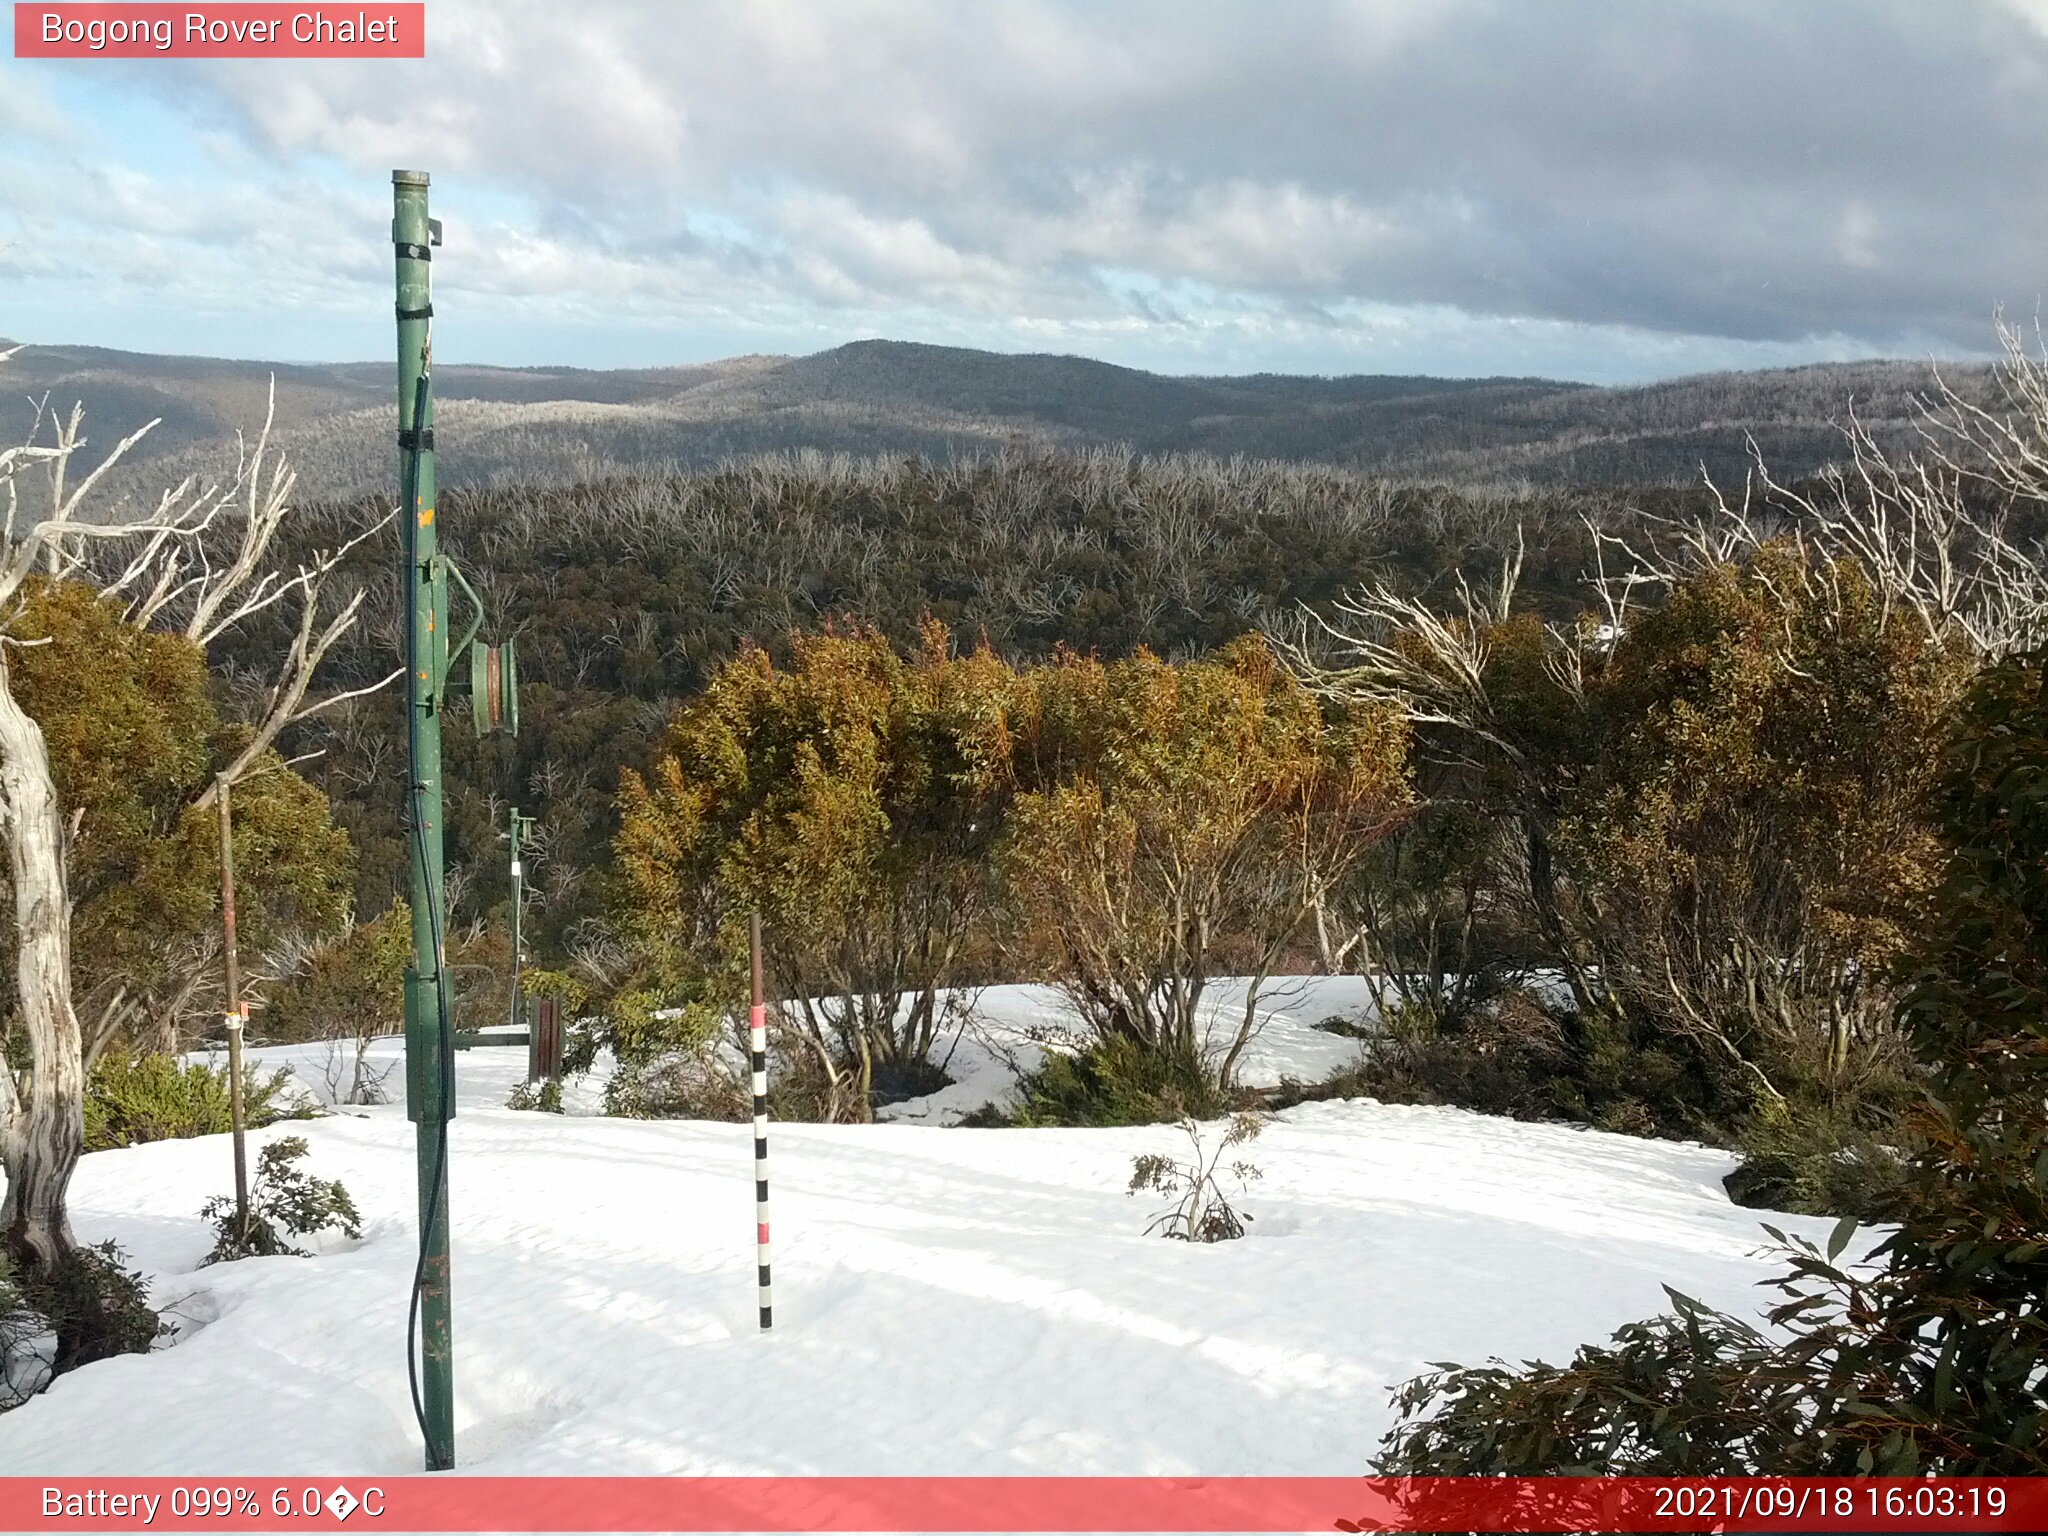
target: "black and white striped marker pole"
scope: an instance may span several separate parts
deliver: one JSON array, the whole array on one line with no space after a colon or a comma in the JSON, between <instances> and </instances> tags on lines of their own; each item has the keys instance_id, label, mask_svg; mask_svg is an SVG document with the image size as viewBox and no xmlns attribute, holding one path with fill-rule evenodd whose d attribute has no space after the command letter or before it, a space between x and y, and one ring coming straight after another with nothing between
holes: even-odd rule
<instances>
[{"instance_id":1,"label":"black and white striped marker pole","mask_svg":"<svg viewBox=\"0 0 2048 1536\"><path fill-rule=\"evenodd\" d=\"M772 1328L772 1303L767 1148L766 1014L764 996L761 927L759 913L750 916L751 999L749 1041L752 1079L757 1221L757 1251L760 1329Z\"/></svg>"}]
</instances>

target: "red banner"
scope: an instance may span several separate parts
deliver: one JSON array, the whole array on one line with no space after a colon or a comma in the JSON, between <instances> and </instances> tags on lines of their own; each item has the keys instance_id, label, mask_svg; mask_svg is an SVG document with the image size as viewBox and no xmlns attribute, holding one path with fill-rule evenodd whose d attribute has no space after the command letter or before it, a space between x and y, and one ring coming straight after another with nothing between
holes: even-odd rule
<instances>
[{"instance_id":1,"label":"red banner","mask_svg":"<svg viewBox=\"0 0 2048 1536\"><path fill-rule=\"evenodd\" d=\"M450 1474L367 1478L109 1478L0 1479L0 1529L11 1531L736 1532L1138 1532L1664 1532L1983 1532L2048 1530L2048 1479L1617 1479L949 1477L929 1478L477 1478Z\"/></svg>"},{"instance_id":2,"label":"red banner","mask_svg":"<svg viewBox=\"0 0 2048 1536\"><path fill-rule=\"evenodd\" d=\"M198 4L16 3L14 7L14 51L17 58L424 58L424 2L331 4L217 3Z\"/></svg>"}]
</instances>

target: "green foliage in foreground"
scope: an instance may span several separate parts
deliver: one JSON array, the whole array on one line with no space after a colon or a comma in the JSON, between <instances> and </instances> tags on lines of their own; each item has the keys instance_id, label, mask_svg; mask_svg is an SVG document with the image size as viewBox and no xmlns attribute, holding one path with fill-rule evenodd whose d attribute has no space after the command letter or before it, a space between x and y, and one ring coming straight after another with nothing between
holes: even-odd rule
<instances>
[{"instance_id":1,"label":"green foliage in foreground","mask_svg":"<svg viewBox=\"0 0 2048 1536\"><path fill-rule=\"evenodd\" d=\"M1899 1016L1929 1080L1914 1118L1920 1139L1899 1194L1898 1226L1871 1255L1871 1270L1844 1264L1856 1223L1844 1218L1826 1249L1776 1233L1789 1260L1770 1319L1786 1333L1777 1339L1674 1293L1675 1313L1622 1329L1608 1345L1583 1348L1568 1366L1440 1366L1395 1394L1403 1415L1376 1465L1385 1474L1721 1474L2048 1475L2048 1089L2048 653L1995 666L1975 687L1940 799L1957 850Z\"/></svg>"},{"instance_id":2,"label":"green foliage in foreground","mask_svg":"<svg viewBox=\"0 0 2048 1536\"><path fill-rule=\"evenodd\" d=\"M246 1231L238 1230L236 1202L232 1195L212 1197L201 1210L202 1217L216 1225L216 1243L203 1264L256 1256L309 1256L288 1240L331 1228L352 1239L360 1237L360 1213L340 1181L314 1178L299 1166L310 1149L302 1137L284 1137L266 1146L259 1155L256 1176L249 1190L249 1218Z\"/></svg>"},{"instance_id":3,"label":"green foliage in foreground","mask_svg":"<svg viewBox=\"0 0 2048 1536\"><path fill-rule=\"evenodd\" d=\"M168 1055L103 1057L89 1073L84 1103L85 1151L92 1152L162 1140L223 1133L232 1129L229 1069L200 1062L183 1063ZM282 1068L266 1076L245 1064L242 1091L247 1127L256 1128L287 1118L308 1118L310 1112L279 1102L290 1073Z\"/></svg>"},{"instance_id":4,"label":"green foliage in foreground","mask_svg":"<svg viewBox=\"0 0 2048 1536\"><path fill-rule=\"evenodd\" d=\"M1002 1123L1023 1127L1136 1125L1217 1118L1232 1108L1211 1071L1190 1055L1118 1036L1095 1043L1075 1054L1049 1053L1043 1065L1019 1080L1015 1110Z\"/></svg>"},{"instance_id":5,"label":"green foliage in foreground","mask_svg":"<svg viewBox=\"0 0 2048 1536\"><path fill-rule=\"evenodd\" d=\"M57 1375L115 1354L147 1352L168 1329L148 1303L146 1280L125 1265L121 1250L111 1242L71 1249L52 1273L12 1277L4 1258L0 1258L0 1412L43 1389Z\"/></svg>"}]
</instances>

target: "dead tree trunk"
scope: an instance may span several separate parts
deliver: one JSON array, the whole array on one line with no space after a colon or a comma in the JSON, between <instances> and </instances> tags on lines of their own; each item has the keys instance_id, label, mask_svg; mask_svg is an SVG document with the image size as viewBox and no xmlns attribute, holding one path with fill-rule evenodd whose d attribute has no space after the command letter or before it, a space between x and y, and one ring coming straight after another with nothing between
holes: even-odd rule
<instances>
[{"instance_id":1,"label":"dead tree trunk","mask_svg":"<svg viewBox=\"0 0 2048 1536\"><path fill-rule=\"evenodd\" d=\"M308 686L326 654L356 622L364 599L360 590L336 603L326 601L325 584L355 546L373 535L389 518L299 565L295 576L267 568L273 539L289 509L292 474L280 464L264 474L271 419L252 450L240 453L235 480L223 490L189 479L161 497L154 512L128 521L81 518L89 493L156 422L131 434L74 483L66 472L81 445L82 408L75 408L50 443L0 448L0 638L30 578L84 582L101 596L125 602L124 621L139 629L176 626L200 648L268 608L298 603L297 631L226 777L241 775L293 723L384 684L307 703ZM0 648L0 836L6 841L13 883L18 1004L30 1046L30 1070L20 1082L0 1064L0 1162L8 1181L0 1213L0 1244L27 1274L52 1275L75 1249L65 1197L83 1142L84 1049L72 994L65 821L41 728L11 693L4 648ZM47 515L33 518L21 502L21 475L32 467L42 473L49 497ZM59 1339L59 1359L79 1363L92 1342ZM210 805L218 778L196 802Z\"/></svg>"},{"instance_id":2,"label":"dead tree trunk","mask_svg":"<svg viewBox=\"0 0 2048 1536\"><path fill-rule=\"evenodd\" d=\"M74 1246L65 1195L83 1144L83 1067L80 1032L71 995L69 907L62 818L42 732L11 694L4 653L0 653L0 826L4 826L12 873L19 1009L32 1049L27 1081L17 1087L11 1074L0 1069L0 1163L8 1177L4 1203L0 1203L0 1243L24 1270L51 1275Z\"/></svg>"}]
</instances>

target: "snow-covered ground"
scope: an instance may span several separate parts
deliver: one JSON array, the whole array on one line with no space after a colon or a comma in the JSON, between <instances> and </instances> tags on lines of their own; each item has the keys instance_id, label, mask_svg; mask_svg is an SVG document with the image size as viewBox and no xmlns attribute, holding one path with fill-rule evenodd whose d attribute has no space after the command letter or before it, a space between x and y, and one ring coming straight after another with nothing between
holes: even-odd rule
<instances>
[{"instance_id":1,"label":"snow-covered ground","mask_svg":"<svg viewBox=\"0 0 2048 1536\"><path fill-rule=\"evenodd\" d=\"M1017 1072L1030 1070L1042 1063L1047 1035L1055 1042L1076 1038L1076 1023L1057 990L1040 984L990 987L973 995L969 1020L944 1031L932 1054L955 1081L935 1093L884 1107L878 1117L896 1123L952 1124L986 1104L1007 1105ZM1357 1039L1314 1026L1333 1018L1356 1026L1376 1013L1369 982L1359 976L1278 978L1261 989L1252 1037L1238 1064L1236 1079L1249 1087L1276 1087L1283 1079L1306 1083L1322 1082L1359 1058ZM1222 978L1206 989L1202 1009L1211 1053L1226 1051L1244 1020L1246 989L1243 979Z\"/></svg>"},{"instance_id":2,"label":"snow-covered ground","mask_svg":"<svg viewBox=\"0 0 2048 1536\"><path fill-rule=\"evenodd\" d=\"M1158 1202L1123 1192L1135 1154L1181 1149L1174 1129L969 1130L926 1124L773 1128L776 1329L755 1329L751 1130L740 1125L600 1119L589 1084L572 1093L570 1117L504 1110L525 1052L481 1048L460 1055L452 1160L459 1464L475 1473L970 1474L1345 1474L1361 1472L1391 1419L1387 1390L1431 1361L1559 1356L1665 1304L1662 1283L1746 1313L1763 1301L1760 1214L1731 1205L1719 1183L1731 1160L1712 1150L1428 1109L1334 1100L1284 1111L1247 1153L1265 1174L1245 1199L1252 1237L1195 1247L1141 1235ZM366 1217L361 1243L328 1242L320 1255L196 1268L211 1242L197 1209L232 1183L226 1137L167 1142L86 1157L72 1190L80 1237L121 1243L183 1328L173 1348L89 1366L0 1420L0 1474L400 1473L419 1464L404 1367L406 1299L414 1258L414 1130L396 1105L270 1127L254 1140L305 1135L313 1173L344 1180ZM1258 1046L1251 1078L1316 1077L1349 1060L1356 1043L1307 1025L1357 1006L1311 987L1282 1009ZM1024 988L983 999L998 1027L1028 1031L1045 1001ZM1000 1051L977 1043L956 1074L994 1087ZM947 1120L966 1107L939 1096L897 1110ZM1785 1217L1791 1228L1824 1237L1828 1223Z\"/></svg>"},{"instance_id":3,"label":"snow-covered ground","mask_svg":"<svg viewBox=\"0 0 2048 1536\"><path fill-rule=\"evenodd\" d=\"M1046 1051L1078 1042L1078 1024L1055 987L1004 984L957 995L931 1054L953 1081L935 1093L883 1106L877 1118L890 1122L951 1125L984 1106L1009 1104L1017 1074L1040 1066ZM1356 1028L1376 1015L1370 983L1359 976L1276 978L1261 989L1253 1032L1234 1076L1248 1087L1273 1087L1285 1080L1319 1083L1357 1061L1358 1039L1315 1027L1333 1019ZM266 1069L288 1065L310 1097L326 1105L345 1095L354 1076L353 1041L344 1048L321 1043L255 1049L250 1058ZM525 1073L525 1051L506 1047L480 1047L465 1053L464 1089L486 1099L494 1089L500 1106ZM1211 1052L1227 1050L1244 1018L1247 984L1238 978L1220 978L1207 989L1201 1010ZM594 1070L566 1082L563 1107L571 1114L602 1114L603 1089L611 1064L602 1053ZM398 1037L373 1040L367 1060L392 1097L403 1096L403 1046ZM745 1057L735 1050L726 1065L745 1081Z\"/></svg>"}]
</instances>

